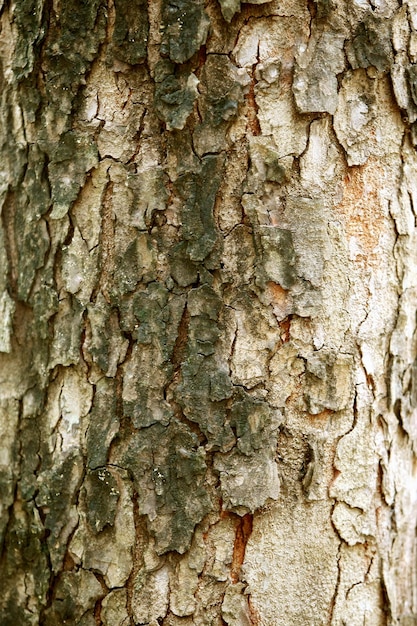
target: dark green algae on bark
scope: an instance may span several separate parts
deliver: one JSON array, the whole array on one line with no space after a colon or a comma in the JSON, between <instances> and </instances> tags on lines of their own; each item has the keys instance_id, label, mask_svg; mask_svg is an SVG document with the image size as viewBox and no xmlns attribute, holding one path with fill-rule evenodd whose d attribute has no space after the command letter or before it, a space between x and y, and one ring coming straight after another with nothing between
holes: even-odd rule
<instances>
[{"instance_id":1,"label":"dark green algae on bark","mask_svg":"<svg viewBox=\"0 0 417 626\"><path fill-rule=\"evenodd\" d=\"M224 50L204 54L210 35L210 15L203 2L163 0L161 7L159 62L152 67L147 57L151 24L146 3L115 0L110 20L110 4L96 0L61 4L16 2L13 16L19 35L13 63L15 81L3 95L7 119L13 120L14 97L18 100L28 135L14 122L10 124L20 141L5 139L2 150L9 160L10 185L7 255L10 267L7 288L24 310L22 336L12 350L29 353L18 373L30 381L22 393L14 452L19 458L12 480L6 476L9 506L2 557L3 603L1 616L4 624L66 623L91 625L99 621L101 600L107 594L105 565L90 568L72 541L85 524L94 537L113 536L121 510L121 481L128 481L132 491L129 514L135 521L137 544L130 547L138 560L140 534L149 534L157 558L175 559L190 550L197 526L219 519L221 507L245 516L277 497L277 474L264 490L264 476L274 462L274 440L282 415L233 379L229 362L233 344L236 285L241 288L241 275L222 282L223 237L217 213L233 141L227 134L245 104L251 77L236 67ZM90 85L100 63L105 76L116 74L119 91L129 92L121 108L134 98L146 111L131 133L138 146L133 156L119 160L97 148L106 111L97 114L96 124L80 115L89 87L97 89L97 105L115 92L99 94L100 85ZM282 246L282 283L289 288L295 283L292 237L284 229L274 236L245 215L247 246L261 268L277 248ZM91 250L79 216L80 192L107 158L99 211L100 233ZM76 238L93 257L91 274L96 277L87 301L72 279L78 273ZM241 307L250 318L260 288L272 277L259 273L258 281L243 289ZM125 176L127 195L120 206L110 168L116 163ZM66 392L72 405L85 404L68 428L69 449L63 445L67 417ZM286 180L271 154L266 179L274 186ZM132 589L141 577L135 564L130 576L121 577L117 585ZM227 20L240 4L221 2ZM30 404L27 391L40 388L40 398ZM156 156L150 168L142 143ZM252 228L260 234L261 245L255 246ZM210 3L211 12L221 19L218 5ZM126 132L129 120L120 124L120 134ZM237 194L243 191L245 182L237 184ZM131 590L129 612L134 613Z\"/></svg>"}]
</instances>

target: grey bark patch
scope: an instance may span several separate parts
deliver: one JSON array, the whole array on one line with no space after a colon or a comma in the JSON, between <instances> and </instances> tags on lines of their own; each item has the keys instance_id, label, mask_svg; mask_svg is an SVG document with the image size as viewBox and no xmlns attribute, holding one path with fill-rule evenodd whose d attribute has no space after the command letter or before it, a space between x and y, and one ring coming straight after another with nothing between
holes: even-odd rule
<instances>
[{"instance_id":1,"label":"grey bark patch","mask_svg":"<svg viewBox=\"0 0 417 626\"><path fill-rule=\"evenodd\" d=\"M12 322L15 309L15 304L6 291L0 295L0 352L4 352L9 353L11 350Z\"/></svg>"},{"instance_id":2,"label":"grey bark patch","mask_svg":"<svg viewBox=\"0 0 417 626\"><path fill-rule=\"evenodd\" d=\"M260 236L261 258L258 263L258 272L262 280L269 280L279 284L285 289L289 289L296 281L296 258L294 249L293 236L290 230L269 226L259 226L257 230Z\"/></svg>"},{"instance_id":3,"label":"grey bark patch","mask_svg":"<svg viewBox=\"0 0 417 626\"><path fill-rule=\"evenodd\" d=\"M225 20L230 23L236 13L240 11L241 5L240 0L219 0L220 5L222 14Z\"/></svg>"},{"instance_id":4,"label":"grey bark patch","mask_svg":"<svg viewBox=\"0 0 417 626\"><path fill-rule=\"evenodd\" d=\"M215 469L219 471L223 503L225 508L236 512L240 515L245 515L248 511L253 513L264 505L270 500L277 500L279 496L280 485L277 466L274 459L274 453L263 449L257 454L245 455L234 449L228 456L216 454L214 465Z\"/></svg>"},{"instance_id":5,"label":"grey bark patch","mask_svg":"<svg viewBox=\"0 0 417 626\"><path fill-rule=\"evenodd\" d=\"M198 275L198 265L189 259L187 253L187 242L181 242L173 247L170 253L170 262L171 274L175 281L182 287L188 286L197 281Z\"/></svg>"},{"instance_id":6,"label":"grey bark patch","mask_svg":"<svg viewBox=\"0 0 417 626\"><path fill-rule=\"evenodd\" d=\"M343 47L345 36L340 33L328 31L320 32L316 30L307 45L303 44L304 51L299 54L296 67L293 85L293 90L298 109L303 113L312 112L328 112L333 115L337 107L337 98L338 88L337 75L343 71L345 64Z\"/></svg>"}]
</instances>

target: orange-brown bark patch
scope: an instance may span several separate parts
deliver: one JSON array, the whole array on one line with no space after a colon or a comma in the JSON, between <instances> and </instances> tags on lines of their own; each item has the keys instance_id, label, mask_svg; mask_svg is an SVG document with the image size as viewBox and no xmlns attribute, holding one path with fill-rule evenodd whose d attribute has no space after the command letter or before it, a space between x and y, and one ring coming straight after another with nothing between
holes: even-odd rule
<instances>
[{"instance_id":1,"label":"orange-brown bark patch","mask_svg":"<svg viewBox=\"0 0 417 626\"><path fill-rule=\"evenodd\" d=\"M257 136L261 135L261 129L258 117L258 106L256 102L254 87L255 87L255 82L253 78L249 87L249 90L245 97L248 108L248 126L253 136Z\"/></svg>"},{"instance_id":2,"label":"orange-brown bark patch","mask_svg":"<svg viewBox=\"0 0 417 626\"><path fill-rule=\"evenodd\" d=\"M324 422L328 420L334 412L333 410L329 409L324 409L324 410L316 414L307 413L308 417L313 421L322 421Z\"/></svg>"},{"instance_id":3,"label":"orange-brown bark patch","mask_svg":"<svg viewBox=\"0 0 417 626\"><path fill-rule=\"evenodd\" d=\"M265 293L269 300L278 319L286 318L290 320L289 313L293 310L292 305L292 299L288 292L282 286L274 282L270 281L266 284ZM289 335L288 338L282 341L289 341ZM284 321L284 319L280 324L280 326ZM285 323L284 326L286 328Z\"/></svg>"},{"instance_id":4,"label":"orange-brown bark patch","mask_svg":"<svg viewBox=\"0 0 417 626\"><path fill-rule=\"evenodd\" d=\"M384 212L381 195L381 191L384 187L385 179L384 167L374 159L370 157L364 165L350 167L343 181L343 199L335 208L335 212L341 216L345 225L348 242L354 249L351 253L355 261L364 267L378 262L378 256L377 249L385 224Z\"/></svg>"},{"instance_id":5,"label":"orange-brown bark patch","mask_svg":"<svg viewBox=\"0 0 417 626\"><path fill-rule=\"evenodd\" d=\"M275 303L280 305L284 305L286 301L288 292L282 287L277 283L269 281L266 286L268 294Z\"/></svg>"},{"instance_id":6,"label":"orange-brown bark patch","mask_svg":"<svg viewBox=\"0 0 417 626\"><path fill-rule=\"evenodd\" d=\"M237 583L239 580L240 573L244 560L247 543L252 532L253 520L253 515L249 513L239 519L236 530L231 569L231 578L233 583Z\"/></svg>"},{"instance_id":7,"label":"orange-brown bark patch","mask_svg":"<svg viewBox=\"0 0 417 626\"><path fill-rule=\"evenodd\" d=\"M251 600L250 595L248 595L248 604L250 619L252 624L255 625L260 624L260 617L259 613L253 605L253 604Z\"/></svg>"},{"instance_id":8,"label":"orange-brown bark patch","mask_svg":"<svg viewBox=\"0 0 417 626\"><path fill-rule=\"evenodd\" d=\"M281 331L281 338L283 342L283 343L287 343L290 339L291 318L289 315L288 317L281 321L279 324Z\"/></svg>"}]
</instances>

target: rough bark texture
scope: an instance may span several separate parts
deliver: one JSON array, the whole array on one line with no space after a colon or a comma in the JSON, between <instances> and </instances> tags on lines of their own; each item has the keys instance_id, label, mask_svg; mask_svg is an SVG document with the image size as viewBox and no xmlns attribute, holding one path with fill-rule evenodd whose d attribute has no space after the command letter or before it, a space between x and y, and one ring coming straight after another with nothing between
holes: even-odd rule
<instances>
[{"instance_id":1,"label":"rough bark texture","mask_svg":"<svg viewBox=\"0 0 417 626\"><path fill-rule=\"evenodd\" d=\"M417 624L416 540L417 488L416 443L417 356L416 331L417 277L417 0L286 0L245 3L235 0L4 0L0 1L2 82L1 86L0 373L0 455L1 625L204 626L376 626Z\"/></svg>"}]
</instances>

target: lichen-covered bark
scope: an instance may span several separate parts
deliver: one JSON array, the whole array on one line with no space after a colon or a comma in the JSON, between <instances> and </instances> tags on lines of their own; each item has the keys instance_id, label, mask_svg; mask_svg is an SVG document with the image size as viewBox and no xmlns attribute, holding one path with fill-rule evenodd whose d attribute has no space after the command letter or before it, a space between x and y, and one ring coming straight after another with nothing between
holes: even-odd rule
<instances>
[{"instance_id":1,"label":"lichen-covered bark","mask_svg":"<svg viewBox=\"0 0 417 626\"><path fill-rule=\"evenodd\" d=\"M165 626L347 626L410 626L417 623L416 326L417 282L417 5L415 1L199 0L7 0L0 3L1 116L0 227L0 621L2 625Z\"/></svg>"}]
</instances>

